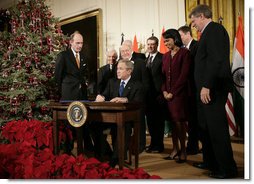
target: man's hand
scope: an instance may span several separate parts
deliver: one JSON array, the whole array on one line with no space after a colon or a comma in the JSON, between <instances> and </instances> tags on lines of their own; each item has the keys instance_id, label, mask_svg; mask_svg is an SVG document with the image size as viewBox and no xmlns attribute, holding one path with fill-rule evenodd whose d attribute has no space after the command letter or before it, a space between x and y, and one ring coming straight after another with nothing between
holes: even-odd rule
<instances>
[{"instance_id":1,"label":"man's hand","mask_svg":"<svg viewBox=\"0 0 254 184\"><path fill-rule=\"evenodd\" d=\"M111 98L110 102L121 103L127 103L128 102L128 98L124 97L116 97L112 99Z\"/></svg>"},{"instance_id":2,"label":"man's hand","mask_svg":"<svg viewBox=\"0 0 254 184\"><path fill-rule=\"evenodd\" d=\"M205 104L208 104L211 100L210 93L210 89L203 87L202 88L200 93L200 97L201 101Z\"/></svg>"},{"instance_id":3,"label":"man's hand","mask_svg":"<svg viewBox=\"0 0 254 184\"><path fill-rule=\"evenodd\" d=\"M105 101L105 97L101 95L97 95L95 101L98 102L104 102Z\"/></svg>"}]
</instances>

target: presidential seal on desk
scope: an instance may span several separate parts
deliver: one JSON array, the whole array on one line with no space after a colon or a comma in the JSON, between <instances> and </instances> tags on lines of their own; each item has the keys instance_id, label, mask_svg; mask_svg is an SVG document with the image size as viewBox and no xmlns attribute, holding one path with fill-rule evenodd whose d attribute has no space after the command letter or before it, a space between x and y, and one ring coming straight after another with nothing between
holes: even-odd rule
<instances>
[{"instance_id":1,"label":"presidential seal on desk","mask_svg":"<svg viewBox=\"0 0 254 184\"><path fill-rule=\"evenodd\" d=\"M70 124L74 127L80 127L86 122L87 116L87 109L84 104L78 101L74 101L68 106L67 113L67 118Z\"/></svg>"}]
</instances>

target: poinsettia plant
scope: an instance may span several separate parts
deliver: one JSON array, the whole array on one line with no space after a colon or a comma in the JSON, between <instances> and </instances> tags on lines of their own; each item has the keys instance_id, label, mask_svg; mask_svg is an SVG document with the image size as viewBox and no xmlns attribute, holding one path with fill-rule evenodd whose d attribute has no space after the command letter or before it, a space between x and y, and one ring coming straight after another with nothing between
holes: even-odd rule
<instances>
[{"instance_id":1,"label":"poinsettia plant","mask_svg":"<svg viewBox=\"0 0 254 184\"><path fill-rule=\"evenodd\" d=\"M7 140L11 143L23 142L26 141L30 143L34 148L39 149L48 148L51 150L53 150L52 132L53 124L52 122L43 122L36 120L19 120L17 121L12 121L5 125L2 129L1 137L2 141ZM67 128L62 123L59 128L59 146L64 143L68 135L68 139L72 140L72 135L71 130Z\"/></svg>"},{"instance_id":2,"label":"poinsettia plant","mask_svg":"<svg viewBox=\"0 0 254 184\"><path fill-rule=\"evenodd\" d=\"M111 168L108 163L102 163L94 158L87 158L82 155L75 157L71 155L64 154L58 155L54 155L52 149L53 147L52 142L52 123L46 123L35 120L29 121L23 120L25 121L13 121L6 124L2 129L1 136L1 140L6 140L1 142L0 147L0 178L19 179L86 179L149 179L147 178L159 179L159 176L151 176L141 168L135 169L133 170L125 168L122 170L115 168ZM60 140L64 141L66 137L65 131L60 127Z\"/></svg>"}]
</instances>

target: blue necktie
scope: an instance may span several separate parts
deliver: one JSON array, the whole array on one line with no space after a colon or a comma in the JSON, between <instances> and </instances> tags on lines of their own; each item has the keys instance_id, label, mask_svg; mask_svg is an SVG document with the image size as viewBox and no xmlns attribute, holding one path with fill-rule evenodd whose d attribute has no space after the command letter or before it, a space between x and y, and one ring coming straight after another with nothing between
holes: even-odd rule
<instances>
[{"instance_id":1,"label":"blue necktie","mask_svg":"<svg viewBox=\"0 0 254 184\"><path fill-rule=\"evenodd\" d=\"M119 90L119 96L122 97L124 89L125 82L123 81L122 80Z\"/></svg>"}]
</instances>

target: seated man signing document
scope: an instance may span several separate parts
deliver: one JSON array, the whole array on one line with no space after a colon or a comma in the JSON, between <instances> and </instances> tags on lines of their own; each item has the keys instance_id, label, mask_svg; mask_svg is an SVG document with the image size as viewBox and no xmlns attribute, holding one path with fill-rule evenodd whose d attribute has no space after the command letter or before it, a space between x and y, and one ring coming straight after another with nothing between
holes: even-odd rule
<instances>
[{"instance_id":1,"label":"seated man signing document","mask_svg":"<svg viewBox=\"0 0 254 184\"><path fill-rule=\"evenodd\" d=\"M130 60L126 59L122 59L118 61L117 70L117 78L119 79L110 79L105 90L101 95L97 95L95 102L100 102L108 101L116 103L139 102L142 103L143 101L143 90L142 83L132 80L131 76L132 70L133 72L134 65ZM113 150L113 154L110 160L110 164L113 168L117 163L118 165L117 149L116 144L117 146L117 140L116 136L117 134L115 125L110 125L111 127L112 140ZM131 128L130 123L126 124L126 133L125 131L126 141L125 149L127 152L128 145L128 141L131 134ZM97 130L97 137L98 135L98 128ZM98 137L102 138L101 136Z\"/></svg>"}]
</instances>

